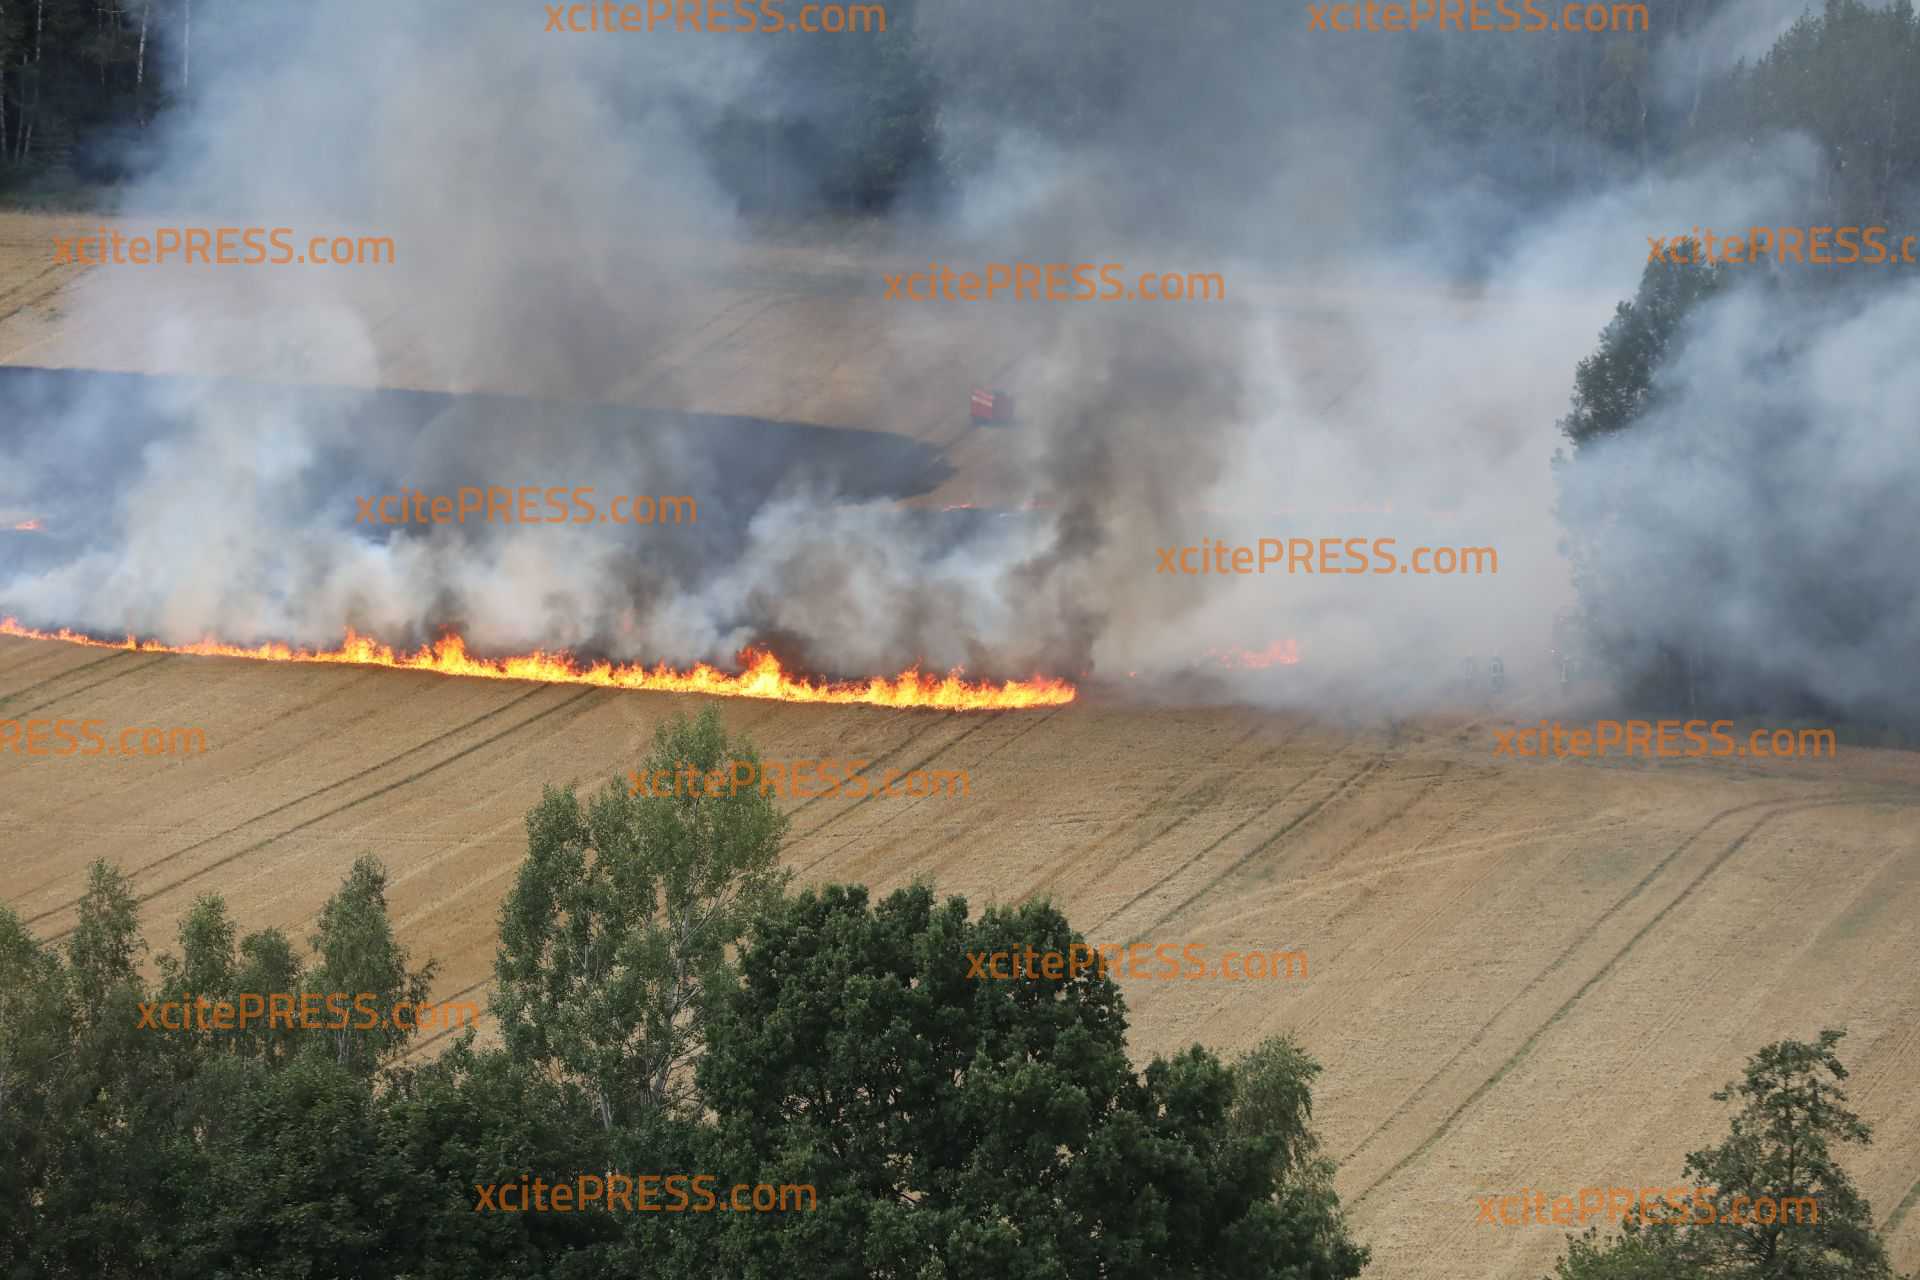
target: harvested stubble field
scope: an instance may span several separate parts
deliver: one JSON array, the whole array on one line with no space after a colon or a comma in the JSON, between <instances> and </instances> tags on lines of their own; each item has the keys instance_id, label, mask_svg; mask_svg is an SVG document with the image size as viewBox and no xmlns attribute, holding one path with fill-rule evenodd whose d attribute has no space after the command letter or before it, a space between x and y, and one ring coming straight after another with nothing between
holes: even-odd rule
<instances>
[{"instance_id":1,"label":"harvested stubble field","mask_svg":"<svg viewBox=\"0 0 1920 1280\"><path fill-rule=\"evenodd\" d=\"M795 822L785 858L808 881L862 881L881 893L921 875L981 906L1049 894L1093 941L1201 942L1212 961L1228 950L1305 949L1305 981L1125 981L1139 1055L1200 1041L1227 1051L1291 1028L1326 1065L1317 1114L1341 1169L1339 1188L1386 1277L1539 1275L1562 1239L1557 1229L1475 1227L1475 1193L1676 1181L1682 1153L1723 1133L1724 1117L1708 1097L1760 1042L1845 1023L1853 1098L1879 1138L1854 1164L1907 1266L1920 1251L1912 1152L1920 1147L1920 930L1920 768L1909 754L1843 748L1840 763L1493 761L1487 724L1426 722L1389 735L1248 710L1152 711L1094 697L1061 710L952 716L719 699L727 724L773 757L870 756L882 768L966 770L968 797L782 800ZM357 853L374 851L392 867L394 916L409 946L444 963L435 998L479 999L489 981L497 905L524 850L522 819L545 781L597 787L635 765L657 722L695 699L405 673L136 654L0 638L0 710L10 717L83 714L120 724L203 725L211 750L194 759L21 759L4 763L9 902L47 939L71 928L86 861L104 855L132 871L157 943L199 893L219 890L247 925L304 936Z\"/></svg>"},{"instance_id":2,"label":"harvested stubble field","mask_svg":"<svg viewBox=\"0 0 1920 1280\"><path fill-rule=\"evenodd\" d=\"M1847 1160L1905 1269L1920 1263L1920 1091L1920 756L1842 746L1839 761L1494 760L1492 720L1434 718L1390 729L1248 710L1147 708L1092 689L1063 710L957 715L718 700L727 725L771 757L872 756L872 768L965 770L967 797L782 800L795 822L785 857L806 882L861 881L880 894L920 876L981 906L1049 895L1094 942L1201 942L1208 952L1306 950L1309 977L1265 982L1126 980L1133 1045L1140 1059L1197 1041L1228 1052L1291 1029L1324 1064L1315 1117L1341 1167L1338 1190L1386 1280L1540 1276L1563 1241L1559 1228L1476 1226L1476 1194L1678 1182L1683 1152L1723 1136L1726 1112L1708 1098L1761 1043L1844 1024L1853 1104L1876 1129L1876 1144ZM415 956L442 962L434 999L479 999L488 989L498 904L524 851L523 816L546 782L597 787L635 766L659 721L700 699L376 670L141 654L0 638L0 716L204 727L210 750L194 759L0 758L0 822L9 852L2 896L46 940L65 936L89 860L112 858L134 875L149 939L162 948L196 894L221 892L246 930L275 926L302 940L357 854L376 852L391 868L393 917ZM873 300L769 274L735 290L715 289L649 363L603 398L748 413L957 441L968 373L1008 366L1021 350L1017 325L930 328ZM116 358L105 334L62 329L64 269L45 266L52 221L0 216L0 362L162 371ZM395 320L385 384L473 390L409 350L405 320ZM990 479L991 447L974 435L955 453L956 475L937 500L968 501ZM239 346L164 371L247 373ZM873 275L866 265L814 263L811 277ZM536 376L503 376L491 389L549 393ZM879 383L912 411L891 415L870 403ZM1329 392L1341 383L1329 340Z\"/></svg>"}]
</instances>

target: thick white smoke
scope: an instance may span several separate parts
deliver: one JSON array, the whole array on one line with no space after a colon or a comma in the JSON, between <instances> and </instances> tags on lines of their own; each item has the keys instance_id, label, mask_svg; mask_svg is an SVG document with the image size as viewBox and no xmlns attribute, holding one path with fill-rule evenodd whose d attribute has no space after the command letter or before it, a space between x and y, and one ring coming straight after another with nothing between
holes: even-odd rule
<instances>
[{"instance_id":1,"label":"thick white smoke","mask_svg":"<svg viewBox=\"0 0 1920 1280\"><path fill-rule=\"evenodd\" d=\"M0 475L0 509L48 507L93 523L58 563L0 564L0 608L33 623L158 636L332 643L347 624L402 644L457 625L477 650L583 647L621 659L726 660L744 642L773 640L834 675L961 662L978 673L1166 676L1211 663L1207 652L1297 642L1300 666L1222 678L1235 696L1323 705L1436 705L1465 657L1503 656L1519 678L1546 687L1552 618L1573 600L1549 468L1575 365L1640 277L1648 235L1793 219L1794 200L1819 177L1810 146L1781 139L1766 171L1717 167L1598 191L1574 207L1514 208L1489 195L1475 155L1435 149L1417 156L1426 194L1409 208L1398 166L1419 113L1392 98L1393 42L1331 46L1296 30L1301 15L1241 4L1191 42L1154 42L1167 10L1134 2L1071 23L1001 0L924 7L913 33L933 69L942 154L964 181L924 215L832 234L833 253L747 223L720 189L708 126L728 115L762 120L802 97L777 81L764 36L545 34L540 9L340 2L302 12L251 10L197 36L194 105L172 124L166 165L129 203L145 219L390 235L399 263L351 270L225 269L210 306L206 267L96 271L70 299L73 326L110 325L126 344L118 367L207 371L210 350L252 379L81 391L16 437L19 462ZM724 421L739 403L851 406L809 420L885 430L900 425L836 383L837 355L802 386L769 381L770 353L742 348L727 379L684 380L675 353L822 291L881 371L948 343L962 364L986 327L1017 339L1021 425L881 458L880 437L818 438ZM1607 463L1690 516L1658 534L1733 549L1760 493L1825 514L1771 553L1811 567L1847 521L1892 540L1912 519L1879 504L1840 516L1830 494L1913 467L1912 426L1862 404L1892 376L1867 336L1849 326L1795 353L1765 395L1791 397L1828 447L1782 451L1779 473L1690 489L1660 462L1664 428ZM395 533L352 525L353 497L402 487L580 485L701 497L701 525L620 539L599 528L489 526ZM883 302L880 276L933 260L976 271L989 262L1088 262L1223 276L1227 304ZM1496 548L1497 576L1175 577L1154 572L1163 545L1387 536L1400 543ZM1735 424L1752 394L1729 376L1773 303L1741 299L1683 366L1673 412ZM1700 625L1716 644L1772 644L1745 627L1792 613L1795 577L1744 565ZM1844 658L1803 638L1778 650L1840 693L1884 684L1892 640L1872 639ZM1099 83L1126 105L1111 118L1033 126L1031 85ZM955 467L968 499L1021 514L965 520L903 510L892 496L935 487ZM529 394L412 405L339 387ZM1673 93L1704 74L1692 42L1663 45ZM645 431L593 405L649 405L673 415ZM1913 321L1912 291L1880 304L1888 332ZM1702 601L1653 597L1647 608L1702 612ZM772 263L792 288L752 294Z\"/></svg>"}]
</instances>

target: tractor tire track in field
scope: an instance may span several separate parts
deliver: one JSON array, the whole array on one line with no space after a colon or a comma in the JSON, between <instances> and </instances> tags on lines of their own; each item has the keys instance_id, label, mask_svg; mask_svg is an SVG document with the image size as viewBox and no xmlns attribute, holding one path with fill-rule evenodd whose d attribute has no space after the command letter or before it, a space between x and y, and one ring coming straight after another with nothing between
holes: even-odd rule
<instances>
[{"instance_id":1,"label":"tractor tire track in field","mask_svg":"<svg viewBox=\"0 0 1920 1280\"><path fill-rule=\"evenodd\" d=\"M1775 798L1724 809L1712 815L1681 840L1624 894L1572 938L1551 963L1537 973L1508 1004L1490 1018L1410 1095L1378 1124L1358 1146L1340 1159L1343 1166L1360 1154L1463 1056L1478 1045L1506 1008L1518 1003L1544 979L1559 969L1612 917L1644 892L1654 879L1690 848L1710 829L1725 818L1755 809L1789 805L1796 802ZM1411 1154L1363 1191L1352 1203L1356 1204L1412 1158ZM1453 1116L1449 1116L1441 1128L1451 1123Z\"/></svg>"},{"instance_id":2,"label":"tractor tire track in field","mask_svg":"<svg viewBox=\"0 0 1920 1280\"><path fill-rule=\"evenodd\" d=\"M815 803L830 799L853 799L851 803L793 839L794 846L813 838L876 799L901 799L882 795L878 789L884 775L872 779L874 785L865 796L857 798L817 796L809 798L795 813L803 812ZM936 746L934 750L908 765L902 772L913 772L937 758L939 754L995 723L1007 713L999 712L982 716L980 722ZM946 721L929 719L927 726L915 732L875 762L889 768L910 745L917 741L936 725ZM843 844L822 854L799 869L800 874L805 875L844 848Z\"/></svg>"},{"instance_id":3,"label":"tractor tire track in field","mask_svg":"<svg viewBox=\"0 0 1920 1280\"><path fill-rule=\"evenodd\" d=\"M872 800L935 799L932 795L919 797L886 796L874 789L867 796L859 798L811 830L809 836L817 834L830 825L863 810L863 806ZM994 720L976 725L941 744L930 754L912 763L903 773L909 773L928 763L958 743L987 728L990 723L1002 723L1008 712L994 713ZM846 850L849 845L875 829L870 827L854 832L815 859L803 870L810 870ZM846 879L858 879L865 875L865 863L881 856L883 851L870 848L837 874ZM877 825L881 829L913 812L914 805L896 805L890 810L891 816L883 819ZM942 795L936 798L950 800L952 783L948 782Z\"/></svg>"},{"instance_id":4,"label":"tractor tire track in field","mask_svg":"<svg viewBox=\"0 0 1920 1280\"><path fill-rule=\"evenodd\" d=\"M587 689L444 760L275 835L248 846L195 871L139 896L135 901L144 903L289 836L432 775L467 756L483 750L519 731L606 690ZM575 711L567 720L576 720L594 708L588 706ZM70 928L50 941L58 941L74 931Z\"/></svg>"},{"instance_id":5,"label":"tractor tire track in field","mask_svg":"<svg viewBox=\"0 0 1920 1280\"><path fill-rule=\"evenodd\" d=\"M1232 772L1228 773L1230 755L1261 732L1257 724L1227 746L1209 766L1214 776L1170 797L1159 794L1147 794L1136 807L1112 824L1109 830L1057 862L1053 869L1029 886L1016 900L1029 900L1061 881L1075 875L1083 863L1097 854L1108 842L1131 830L1163 806L1179 808L1178 816L1154 833L1140 839L1114 862L1116 866L1138 855L1204 812L1247 772L1265 765L1284 750L1293 735L1274 743L1248 764L1231 766Z\"/></svg>"},{"instance_id":6,"label":"tractor tire track in field","mask_svg":"<svg viewBox=\"0 0 1920 1280\"><path fill-rule=\"evenodd\" d=\"M836 856L863 841L870 843L884 839L888 828L913 816L915 807L909 805L893 805L885 812L889 815L844 836L827 853L815 861L814 865ZM986 759L1032 729L1030 725L1000 741L979 757L969 761L968 775ZM952 837L941 827L933 824L930 840L934 846L951 845ZM885 852L901 856L906 865L912 865L919 851L903 853L898 845ZM870 849L852 865L857 868L865 866L866 861L881 856L881 850ZM950 782L944 795L907 798L952 800L953 796ZM1056 711L1031 713L1033 719L1050 718ZM850 876L854 874L851 868L843 868L839 875ZM862 799L877 798L871 795ZM898 799L903 797L878 797Z\"/></svg>"},{"instance_id":7,"label":"tractor tire track in field","mask_svg":"<svg viewBox=\"0 0 1920 1280\"><path fill-rule=\"evenodd\" d=\"M897 866L916 867L932 853L953 850L957 841L950 826L937 822L921 824L914 834L920 838L917 844L896 846L888 851ZM1010 788L995 792L991 798L997 812L1031 812L1023 806L1034 790L1046 787L1048 780L1042 772L1028 770L1020 773ZM1018 713L1024 722L1020 730L995 743L981 755L967 762L971 772L1024 736L1066 712L1067 708L1053 708L1040 711ZM883 835L887 827L906 820L912 813L911 806L897 806L888 818L844 839L837 849L842 849L865 836Z\"/></svg>"},{"instance_id":8,"label":"tractor tire track in field","mask_svg":"<svg viewBox=\"0 0 1920 1280\"><path fill-rule=\"evenodd\" d=\"M1331 792L1314 803L1283 825L1265 840L1244 854L1175 906L1162 914L1134 933L1127 945L1132 945L1145 937L1149 932L1179 915L1258 856L1273 847L1303 825L1321 815L1336 801L1363 787L1367 780L1389 762L1388 753L1379 753L1344 780Z\"/></svg>"},{"instance_id":9,"label":"tractor tire track in field","mask_svg":"<svg viewBox=\"0 0 1920 1280\"><path fill-rule=\"evenodd\" d=\"M1819 801L1766 813L1698 875L1616 954L1613 958L1531 1037L1523 1051L1552 1026L1586 990L1597 984L1658 921L1688 896L1757 832L1777 818L1809 808L1823 807ZM1653 1046L1696 1009L1686 999L1668 1002L1668 1010L1654 1025L1638 1027L1628 1054L1611 1068L1616 1077L1632 1077ZM1596 1110L1587 1111L1585 1124L1574 1131L1570 1123L1568 1131L1582 1134L1575 1146L1583 1150L1598 1149L1592 1137L1596 1129L1605 1129L1610 1119ZM1718 955L1711 974L1699 987L1706 991L1728 990L1727 972L1737 961L1733 955ZM1447 1229L1435 1246L1440 1253L1459 1249L1476 1229L1467 1223L1463 1220ZM1494 1081L1523 1057L1522 1051L1495 1073Z\"/></svg>"},{"instance_id":10,"label":"tractor tire track in field","mask_svg":"<svg viewBox=\"0 0 1920 1280\"><path fill-rule=\"evenodd\" d=\"M36 683L0 701L0 706L16 697L79 672L120 657L133 656L149 656L150 661L124 667L113 674L62 694L57 698L11 713L7 718L18 719L51 706L62 699L84 693L146 670L174 655L161 654L151 655L135 655L133 651L122 651L97 662L86 663Z\"/></svg>"},{"instance_id":11,"label":"tractor tire track in field","mask_svg":"<svg viewBox=\"0 0 1920 1280\"><path fill-rule=\"evenodd\" d=\"M435 764L339 806L323 814L220 859L195 872L139 896L136 901L144 902L276 841L430 775L513 734L580 702L600 690L587 689L523 720ZM133 871L135 878L225 837L313 799L357 781L496 716L556 686L541 685L480 716L449 729L431 739L369 767L275 807ZM78 905L78 897L67 903L42 912L27 921L29 925ZM70 928L48 941L57 941L74 931Z\"/></svg>"},{"instance_id":12,"label":"tractor tire track in field","mask_svg":"<svg viewBox=\"0 0 1920 1280\"><path fill-rule=\"evenodd\" d=\"M1089 936L1121 916L1137 904L1151 896L1245 829L1278 809L1303 787L1318 779L1345 752L1343 747L1326 758L1272 801L1193 854L1177 867L1157 879L1093 925L1088 931Z\"/></svg>"},{"instance_id":13,"label":"tractor tire track in field","mask_svg":"<svg viewBox=\"0 0 1920 1280\"><path fill-rule=\"evenodd\" d=\"M911 730L896 743L880 748L882 754L877 757L841 757L846 760L865 759L868 765L862 768L863 776L869 772L869 766L877 764L884 768L891 767L908 749L938 728L944 727L944 721L928 717L923 712L908 710L895 713L908 721ZM788 815L797 820L818 805L831 800L848 799L867 800L874 797L872 788L865 797L833 797L823 794L807 797ZM844 815L844 809L830 813L817 825L795 835L791 844L796 845L808 839ZM980 723L949 740L949 744L962 739L986 725ZM990 712L983 715L983 721L991 723L1004 713ZM928 756L920 760L922 764L934 757Z\"/></svg>"},{"instance_id":14,"label":"tractor tire track in field","mask_svg":"<svg viewBox=\"0 0 1920 1280\"><path fill-rule=\"evenodd\" d=\"M118 651L75 665L64 667L54 674L10 692L0 694L0 709L17 698L41 686L128 655L128 651ZM22 674L34 668L57 664L57 660L68 655L54 646L37 646L24 661L9 668L10 674Z\"/></svg>"},{"instance_id":15,"label":"tractor tire track in field","mask_svg":"<svg viewBox=\"0 0 1920 1280\"><path fill-rule=\"evenodd\" d=\"M1902 1225L1907 1215L1920 1200L1920 1178L1916 1178L1902 1199L1879 1228L1881 1235L1890 1240L1893 1235Z\"/></svg>"},{"instance_id":16,"label":"tractor tire track in field","mask_svg":"<svg viewBox=\"0 0 1920 1280\"><path fill-rule=\"evenodd\" d=\"M0 299L0 305L12 301L16 294L25 299L11 310L0 313L1 324L32 306L58 294L58 289L49 290L43 289L36 293L29 293L30 290L61 270L60 264L49 264L39 274L26 279Z\"/></svg>"},{"instance_id":17,"label":"tractor tire track in field","mask_svg":"<svg viewBox=\"0 0 1920 1280\"><path fill-rule=\"evenodd\" d=\"M274 753L258 755L244 768L222 778L222 785L232 785L255 772L270 770L275 764L308 751L306 743L294 743ZM339 686L323 689L312 699L296 704L277 718L282 721L296 717L300 713L326 704L343 693L369 681L378 679L377 673L369 670ZM342 732L363 721L390 714L396 704L391 702L384 705L374 706L343 721L333 732ZM118 830L124 834L150 835L156 839L180 837L181 830L179 826L146 831L120 826ZM90 830L84 824L61 822L59 828L71 835ZM55 827L55 823L44 817L26 825L30 827ZM221 747L230 748L262 730L253 730L231 743L223 742ZM29 898L40 890L40 884L22 890L21 898ZM183 767L188 761L172 761L173 767ZM78 806L83 807L93 802L81 801Z\"/></svg>"},{"instance_id":18,"label":"tractor tire track in field","mask_svg":"<svg viewBox=\"0 0 1920 1280\"><path fill-rule=\"evenodd\" d=\"M1328 866L1336 864L1346 855L1362 847L1377 834L1401 820L1415 807L1438 790L1449 778L1449 765L1443 763L1440 770L1430 775L1421 775L1426 784L1404 803L1351 839L1326 859Z\"/></svg>"},{"instance_id":19,"label":"tractor tire track in field","mask_svg":"<svg viewBox=\"0 0 1920 1280\"><path fill-rule=\"evenodd\" d=\"M1428 1151L1475 1103L1488 1094L1581 999L1610 973L1614 971L1640 941L1661 924L1675 907L1692 897L1701 885L1746 845L1752 836L1781 816L1858 803L1864 798L1857 795L1820 801L1766 800L1722 810L1706 821L1643 876L1625 895L1584 929L1504 1007L1513 1007L1596 933L1600 926L1639 895L1711 827L1729 816L1759 808L1772 810L1759 816L1749 828L1731 841L1542 1023L1499 1067L1458 1105L1423 1140L1349 1202L1356 1209L1367 1197ZM1341 1163L1348 1163L1410 1107L1454 1062L1480 1042L1499 1015L1495 1015L1412 1095L1384 1119Z\"/></svg>"}]
</instances>

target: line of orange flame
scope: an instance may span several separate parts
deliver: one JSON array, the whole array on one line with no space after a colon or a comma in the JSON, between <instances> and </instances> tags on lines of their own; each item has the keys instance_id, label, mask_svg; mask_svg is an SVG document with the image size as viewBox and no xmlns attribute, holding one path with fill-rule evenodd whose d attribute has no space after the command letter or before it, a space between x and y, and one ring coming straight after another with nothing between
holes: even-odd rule
<instances>
[{"instance_id":1,"label":"line of orange flame","mask_svg":"<svg viewBox=\"0 0 1920 1280\"><path fill-rule=\"evenodd\" d=\"M43 531L44 527L41 521L35 517L11 526L15 532L32 532Z\"/></svg>"},{"instance_id":2,"label":"line of orange flame","mask_svg":"<svg viewBox=\"0 0 1920 1280\"><path fill-rule=\"evenodd\" d=\"M444 675L829 704L851 704L960 711L1020 709L1066 705L1077 697L1073 684L1044 676L998 685L965 681L958 667L944 678L929 677L912 668L893 680L876 677L863 682L818 683L787 674L772 654L748 649L739 656L743 672L731 675L701 662L690 671L674 671L662 663L650 670L641 665L615 666L604 661L583 669L570 654L537 652L498 660L470 657L460 636L449 636L409 657L349 629L343 646L329 651L298 650L275 643L247 649L210 640L177 647L128 637L124 642L101 641L64 629L51 633L21 627L14 618L0 619L0 635L133 651L285 662L329 663L425 671Z\"/></svg>"},{"instance_id":3,"label":"line of orange flame","mask_svg":"<svg viewBox=\"0 0 1920 1280\"><path fill-rule=\"evenodd\" d=\"M1221 665L1246 669L1263 669L1276 665L1297 665L1301 660L1297 642L1290 638L1278 641L1259 651L1239 650L1225 651L1209 649L1206 656L1217 659Z\"/></svg>"}]
</instances>

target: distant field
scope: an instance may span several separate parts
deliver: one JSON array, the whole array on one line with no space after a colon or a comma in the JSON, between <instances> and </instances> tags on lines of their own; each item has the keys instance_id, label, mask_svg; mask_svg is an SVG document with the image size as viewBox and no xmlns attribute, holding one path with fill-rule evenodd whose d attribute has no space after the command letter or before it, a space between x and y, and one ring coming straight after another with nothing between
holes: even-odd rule
<instances>
[{"instance_id":1,"label":"distant field","mask_svg":"<svg viewBox=\"0 0 1920 1280\"><path fill-rule=\"evenodd\" d=\"M1069 324L1080 342L1120 341L1144 325L1171 323L1220 349L1241 341L1250 316L1259 316L1317 404L1350 386L1355 353L1339 313L1357 298L1234 275L1228 303L1183 306L924 303L886 300L883 274L926 268L927 252L865 247L858 227L843 229L831 247L794 233L789 245L687 249L685 273L610 281L560 360L534 358L531 348L550 348L560 316L461 316L485 325L479 335L450 335L447 314L424 305L457 270L457 263L424 263L422 249L402 240L395 267L55 265L53 239L114 228L126 235L150 233L157 222L0 212L0 365L261 378L307 362L299 382L457 392L491 392L889 432L945 448L956 474L926 504L994 503L1008 486L1002 433L970 426L967 394L979 384L1018 387L1022 414L1045 414L1044 370L1033 355ZM1467 304L1437 289L1364 303L1457 310ZM183 337L168 343L152 337L170 328Z\"/></svg>"}]
</instances>

